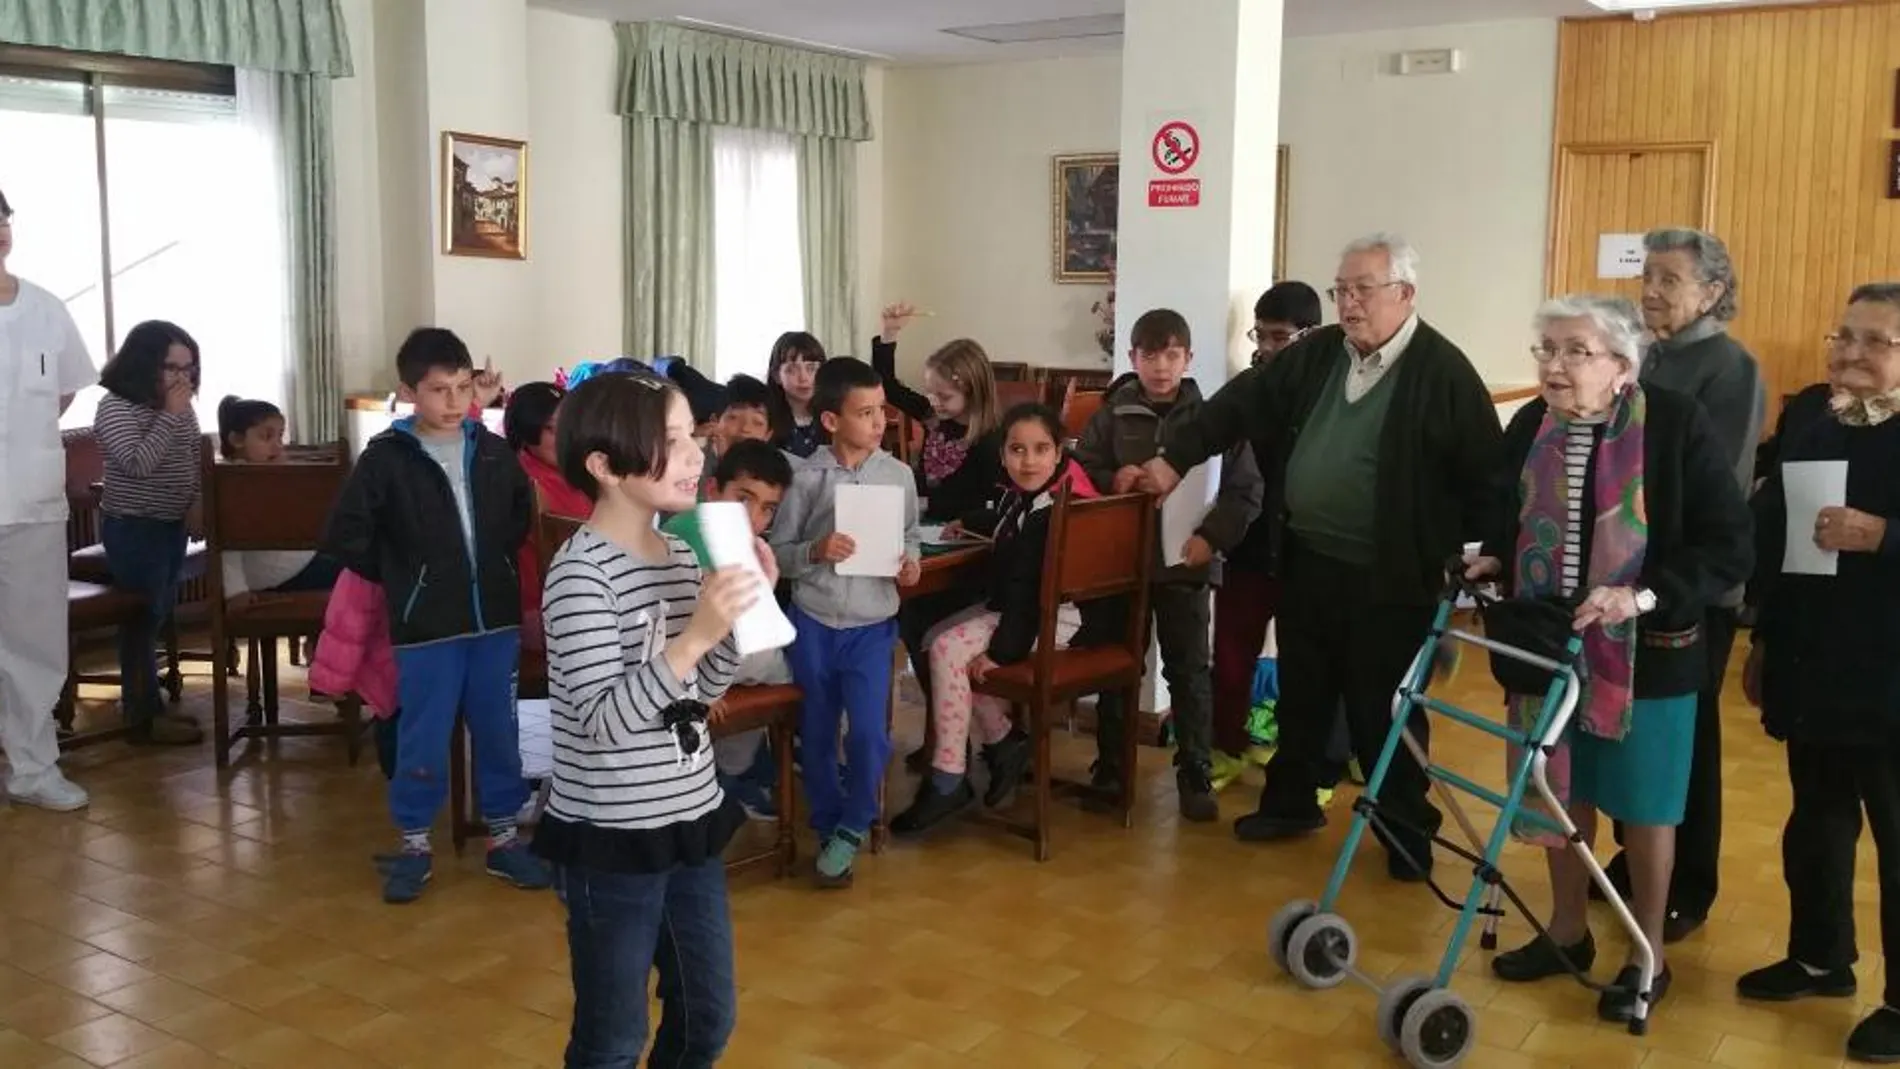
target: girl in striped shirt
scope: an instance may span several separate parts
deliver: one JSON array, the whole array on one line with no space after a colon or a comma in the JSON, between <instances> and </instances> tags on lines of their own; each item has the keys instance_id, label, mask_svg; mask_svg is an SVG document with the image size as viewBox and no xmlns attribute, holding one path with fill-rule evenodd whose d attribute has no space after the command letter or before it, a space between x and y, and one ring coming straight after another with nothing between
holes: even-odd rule
<instances>
[{"instance_id":1,"label":"girl in striped shirt","mask_svg":"<svg viewBox=\"0 0 1900 1069\"><path fill-rule=\"evenodd\" d=\"M731 927L721 850L746 816L717 785L706 711L727 690L739 665L730 625L777 580L772 553L756 545L766 583L736 567L703 575L688 544L655 528L656 514L694 508L702 464L689 405L677 388L662 380L613 373L588 379L564 399L556 443L564 477L593 501L592 518L555 554L543 592L554 749L552 792L533 847L553 865L555 886L567 909L575 1009L565 1061L569 1068L637 1065L647 1037L647 976L657 967L662 1015L649 1064L686 1067L714 1066L737 1016Z\"/></svg>"},{"instance_id":2,"label":"girl in striped shirt","mask_svg":"<svg viewBox=\"0 0 1900 1069\"><path fill-rule=\"evenodd\" d=\"M123 712L135 742L193 746L203 739L200 725L181 714L167 713L159 694L155 646L158 631L174 608L185 557L188 520L197 525L202 441L192 402L200 382L199 346L182 328L164 321L147 321L133 328L100 376L106 392L95 413L94 434L103 458L101 539L115 586L141 595L148 607L142 618L120 630L119 655Z\"/></svg>"}]
</instances>

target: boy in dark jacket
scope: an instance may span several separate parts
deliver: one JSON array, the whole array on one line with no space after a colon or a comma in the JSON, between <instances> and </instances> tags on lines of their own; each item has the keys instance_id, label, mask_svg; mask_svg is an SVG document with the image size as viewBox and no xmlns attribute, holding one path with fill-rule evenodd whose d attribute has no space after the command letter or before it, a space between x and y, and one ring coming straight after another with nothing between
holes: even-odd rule
<instances>
[{"instance_id":1,"label":"boy in dark jacket","mask_svg":"<svg viewBox=\"0 0 1900 1069\"><path fill-rule=\"evenodd\" d=\"M1209 512L1181 550L1181 565L1157 568L1149 595L1163 670L1172 701L1180 811L1185 819L1202 822L1219 819L1211 782L1211 706L1209 629L1209 581L1218 578L1216 555L1236 548L1261 510L1262 480L1248 445L1242 443L1227 451L1222 463L1219 493ZM1111 385L1101 407L1085 429L1074 455L1096 487L1115 494L1133 492L1141 481L1141 466L1159 455L1164 434L1197 418L1202 400L1197 384L1185 376L1192 361L1191 333L1184 318L1170 309L1146 312L1131 328L1131 362L1136 370ZM1098 697L1098 760L1094 778L1098 787L1120 782L1116 740L1127 719L1115 695ZM1166 548L1156 545L1162 561L1167 558Z\"/></svg>"},{"instance_id":2,"label":"boy in dark jacket","mask_svg":"<svg viewBox=\"0 0 1900 1069\"><path fill-rule=\"evenodd\" d=\"M396 355L402 396L415 404L415 415L398 420L366 445L331 517L323 548L347 568L384 587L397 662L400 703L396 769L389 791L391 813L403 839L399 853L379 859L387 903L414 902L432 875L430 830L446 798L450 739L459 711L474 741L477 784L490 835L486 871L520 888L549 887L548 870L517 837L515 819L527 795L521 772L513 677L518 658L521 605L514 560L531 524L531 494L526 476L505 442L465 414L471 409L473 366L467 346L449 330L423 327L413 332Z\"/></svg>"}]
</instances>

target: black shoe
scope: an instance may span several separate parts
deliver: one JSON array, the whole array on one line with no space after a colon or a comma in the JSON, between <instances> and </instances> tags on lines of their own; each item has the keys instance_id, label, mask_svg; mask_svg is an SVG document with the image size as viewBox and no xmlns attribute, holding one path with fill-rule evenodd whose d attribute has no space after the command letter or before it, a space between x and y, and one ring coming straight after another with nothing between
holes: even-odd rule
<instances>
[{"instance_id":1,"label":"black shoe","mask_svg":"<svg viewBox=\"0 0 1900 1069\"><path fill-rule=\"evenodd\" d=\"M1023 782L1033 757L1033 749L1027 735L1018 731L1013 731L1002 740L984 748L983 758L989 770L989 783L983 796L983 802L986 807L995 808L1005 805Z\"/></svg>"},{"instance_id":2,"label":"black shoe","mask_svg":"<svg viewBox=\"0 0 1900 1069\"><path fill-rule=\"evenodd\" d=\"M1499 979L1513 983L1535 982L1549 977L1568 974L1572 968L1586 975L1594 963L1596 952L1593 936L1587 930L1581 941L1561 948L1547 936L1541 935L1526 945L1497 955L1491 962L1492 971Z\"/></svg>"},{"instance_id":3,"label":"black shoe","mask_svg":"<svg viewBox=\"0 0 1900 1069\"><path fill-rule=\"evenodd\" d=\"M1886 1064L1900 1063L1900 1011L1883 1005L1859 1023L1850 1035L1847 1045L1848 1056L1852 1060L1865 1063Z\"/></svg>"},{"instance_id":4,"label":"black shoe","mask_svg":"<svg viewBox=\"0 0 1900 1069\"><path fill-rule=\"evenodd\" d=\"M1599 1019L1613 1023L1626 1023L1634 1018L1637 995L1635 990L1639 977L1638 967L1626 965L1618 974L1613 984L1600 995L1597 1010ZM1653 977L1647 1017L1653 1016L1655 1008L1666 995L1673 977L1667 965Z\"/></svg>"},{"instance_id":5,"label":"black shoe","mask_svg":"<svg viewBox=\"0 0 1900 1069\"><path fill-rule=\"evenodd\" d=\"M1118 762L1103 757L1097 759L1090 767L1089 791L1083 798L1082 803L1085 810L1093 812L1109 812L1118 808L1123 775Z\"/></svg>"},{"instance_id":6,"label":"black shoe","mask_svg":"<svg viewBox=\"0 0 1900 1069\"><path fill-rule=\"evenodd\" d=\"M1191 761L1178 768L1176 773L1180 814L1184 820L1199 823L1208 823L1219 820L1219 807L1212 788L1210 775L1206 766L1198 761Z\"/></svg>"},{"instance_id":7,"label":"black shoe","mask_svg":"<svg viewBox=\"0 0 1900 1069\"><path fill-rule=\"evenodd\" d=\"M1388 875L1392 880L1403 883L1424 883L1429 881L1433 870L1433 857L1429 842L1406 843L1406 850L1410 857L1403 856L1395 849L1388 847L1387 858Z\"/></svg>"},{"instance_id":8,"label":"black shoe","mask_svg":"<svg viewBox=\"0 0 1900 1069\"><path fill-rule=\"evenodd\" d=\"M1663 931L1664 944L1674 944L1686 938L1705 925L1707 919L1705 914L1692 914L1671 908L1666 915Z\"/></svg>"},{"instance_id":9,"label":"black shoe","mask_svg":"<svg viewBox=\"0 0 1900 1069\"><path fill-rule=\"evenodd\" d=\"M1745 999L1768 1002L1788 1002L1810 997L1843 998L1857 994L1857 981L1852 968L1842 968L1815 975L1793 959L1785 959L1772 965L1746 973L1736 981L1737 996Z\"/></svg>"},{"instance_id":10,"label":"black shoe","mask_svg":"<svg viewBox=\"0 0 1900 1069\"><path fill-rule=\"evenodd\" d=\"M894 835L906 836L922 834L972 805L976 800L974 790L965 777L954 790L947 794L940 792L931 778L927 778L920 784L912 805L891 821L890 829Z\"/></svg>"},{"instance_id":11,"label":"black shoe","mask_svg":"<svg viewBox=\"0 0 1900 1069\"><path fill-rule=\"evenodd\" d=\"M1264 810L1259 810L1237 819L1233 825L1235 837L1244 842L1269 842L1307 836L1327 826L1327 819L1324 812L1315 807L1311 811L1287 813Z\"/></svg>"},{"instance_id":12,"label":"black shoe","mask_svg":"<svg viewBox=\"0 0 1900 1069\"><path fill-rule=\"evenodd\" d=\"M928 746L921 746L906 756L904 763L907 772L914 775L925 775L930 771L931 751Z\"/></svg>"}]
</instances>

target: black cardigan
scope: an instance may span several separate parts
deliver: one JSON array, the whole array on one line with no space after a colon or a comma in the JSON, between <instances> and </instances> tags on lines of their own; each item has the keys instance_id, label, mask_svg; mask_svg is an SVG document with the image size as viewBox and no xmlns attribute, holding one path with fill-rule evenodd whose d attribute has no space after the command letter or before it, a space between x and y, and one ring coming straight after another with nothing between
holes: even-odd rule
<instances>
[{"instance_id":1,"label":"black cardigan","mask_svg":"<svg viewBox=\"0 0 1900 1069\"><path fill-rule=\"evenodd\" d=\"M1845 427L1830 415L1787 423L1779 458L1755 499L1757 560L1753 588L1761 607L1753 639L1764 646L1762 691L1764 727L1774 738L1837 745L1884 745L1900 739L1900 419L1871 427ZM1787 515L1782 463L1847 460L1846 506L1887 519L1886 539L1876 553L1840 553L1837 576L1783 575Z\"/></svg>"},{"instance_id":2,"label":"black cardigan","mask_svg":"<svg viewBox=\"0 0 1900 1069\"><path fill-rule=\"evenodd\" d=\"M957 520L994 502L1003 491L1002 434L998 429L971 443L962 466L933 486L927 483L920 458L914 469L919 497L926 499L925 521L942 523ZM967 431L963 424L935 421L934 409L926 397L910 389L898 378L895 368L895 343L874 337L872 364L883 380L887 402L918 422L928 424L926 436L961 438Z\"/></svg>"},{"instance_id":3,"label":"black cardigan","mask_svg":"<svg viewBox=\"0 0 1900 1069\"><path fill-rule=\"evenodd\" d=\"M1497 463L1500 428L1490 394L1462 351L1422 320L1405 352L1389 374L1396 376L1391 407L1380 439L1373 589L1386 604L1423 606L1436 603L1444 588L1444 561L1492 527L1487 514L1493 503L1489 483ZM1162 455L1181 474L1245 438L1249 440L1268 484L1284 485L1285 469L1303 428L1339 362L1346 360L1344 331L1336 325L1312 331L1265 366L1244 371L1203 405L1196 421L1170 430Z\"/></svg>"},{"instance_id":4,"label":"black cardigan","mask_svg":"<svg viewBox=\"0 0 1900 1069\"><path fill-rule=\"evenodd\" d=\"M1656 594L1658 606L1639 620L1634 686L1635 698L1666 698L1697 692L1705 673L1708 653L1698 629L1693 644L1667 645L1649 640L1653 636L1699 628L1708 609L1749 574L1753 556L1749 508L1735 483L1733 462L1699 402L1685 395L1657 387L1645 387L1648 403L1645 431L1644 490L1649 529L1645 562L1638 582ZM1484 540L1483 553L1504 562L1503 589L1511 590L1522 508L1521 475L1548 406L1539 398L1522 407L1504 433L1503 460L1493 480L1499 528ZM1594 458L1586 476L1582 516L1584 557L1588 560L1596 515L1594 504L1596 470Z\"/></svg>"}]
</instances>

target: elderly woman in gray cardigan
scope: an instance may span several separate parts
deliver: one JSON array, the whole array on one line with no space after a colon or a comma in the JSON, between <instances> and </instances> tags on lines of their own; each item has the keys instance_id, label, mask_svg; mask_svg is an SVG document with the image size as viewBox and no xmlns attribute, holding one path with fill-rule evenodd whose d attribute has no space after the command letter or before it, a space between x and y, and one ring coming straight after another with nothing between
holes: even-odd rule
<instances>
[{"instance_id":1,"label":"elderly woman in gray cardigan","mask_svg":"<svg viewBox=\"0 0 1900 1069\"><path fill-rule=\"evenodd\" d=\"M1726 331L1738 312L1739 282L1728 249L1717 236L1693 229L1659 229L1647 234L1641 305L1642 321L1652 340L1641 371L1641 383L1688 395L1701 403L1722 448L1733 464L1738 485L1745 495L1753 483L1755 455L1765 416L1765 392L1756 359ZM1668 943L1685 937L1704 924L1716 896L1722 819L1720 697L1735 636L1742 591L1738 589L1708 607L1701 631L1708 651L1707 674L1698 692L1693 755L1685 814L1678 831L1675 866L1663 936ZM1611 878L1626 896L1630 893L1626 857L1620 854L1609 866Z\"/></svg>"}]
</instances>

